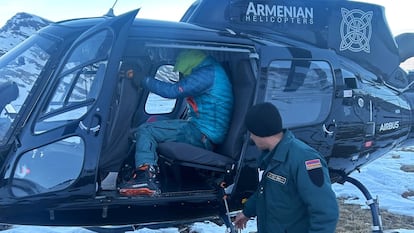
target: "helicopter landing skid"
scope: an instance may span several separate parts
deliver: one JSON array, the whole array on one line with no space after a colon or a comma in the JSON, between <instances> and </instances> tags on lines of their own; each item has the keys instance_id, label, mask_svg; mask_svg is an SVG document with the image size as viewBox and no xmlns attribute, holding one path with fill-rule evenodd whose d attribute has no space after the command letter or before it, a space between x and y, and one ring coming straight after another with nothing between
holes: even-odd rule
<instances>
[{"instance_id":1,"label":"helicopter landing skid","mask_svg":"<svg viewBox=\"0 0 414 233\"><path fill-rule=\"evenodd\" d=\"M370 193L366 187L360 182L352 177L347 176L346 175L340 183L344 184L342 183L348 182L354 185L362 192L366 199L366 204L370 207L372 218L372 222L373 224L371 228L372 228L372 233L383 233L383 230L381 218L379 211L379 206L378 201L377 199L373 199Z\"/></svg>"}]
</instances>

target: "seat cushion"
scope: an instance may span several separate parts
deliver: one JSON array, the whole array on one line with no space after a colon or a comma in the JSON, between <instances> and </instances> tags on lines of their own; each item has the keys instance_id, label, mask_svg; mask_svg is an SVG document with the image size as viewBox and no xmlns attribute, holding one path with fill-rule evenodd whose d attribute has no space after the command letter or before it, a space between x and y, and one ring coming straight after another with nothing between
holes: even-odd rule
<instances>
[{"instance_id":1,"label":"seat cushion","mask_svg":"<svg viewBox=\"0 0 414 233\"><path fill-rule=\"evenodd\" d=\"M164 157L174 161L179 161L210 166L216 167L223 168L234 163L234 161L230 158L205 149L188 144L179 142L167 142L158 144L158 153Z\"/></svg>"}]
</instances>

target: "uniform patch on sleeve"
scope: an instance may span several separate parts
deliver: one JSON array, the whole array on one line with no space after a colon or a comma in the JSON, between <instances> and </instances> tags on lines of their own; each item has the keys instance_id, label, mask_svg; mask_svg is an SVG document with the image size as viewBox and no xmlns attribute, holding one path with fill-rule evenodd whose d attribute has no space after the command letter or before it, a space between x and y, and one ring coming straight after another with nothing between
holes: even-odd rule
<instances>
[{"instance_id":1,"label":"uniform patch on sleeve","mask_svg":"<svg viewBox=\"0 0 414 233\"><path fill-rule=\"evenodd\" d=\"M306 168L310 179L311 179L312 183L319 187L320 187L323 185L324 181L324 176L320 159L315 159L311 160L305 161Z\"/></svg>"},{"instance_id":2,"label":"uniform patch on sleeve","mask_svg":"<svg viewBox=\"0 0 414 233\"><path fill-rule=\"evenodd\" d=\"M322 166L320 159L312 159L314 160L309 160L305 161L306 168L308 171L311 170L318 168L321 168Z\"/></svg>"},{"instance_id":3,"label":"uniform patch on sleeve","mask_svg":"<svg viewBox=\"0 0 414 233\"><path fill-rule=\"evenodd\" d=\"M269 172L268 172L266 176L270 179L274 181L278 182L282 184L286 184L287 179L285 179L287 178L282 176Z\"/></svg>"}]
</instances>

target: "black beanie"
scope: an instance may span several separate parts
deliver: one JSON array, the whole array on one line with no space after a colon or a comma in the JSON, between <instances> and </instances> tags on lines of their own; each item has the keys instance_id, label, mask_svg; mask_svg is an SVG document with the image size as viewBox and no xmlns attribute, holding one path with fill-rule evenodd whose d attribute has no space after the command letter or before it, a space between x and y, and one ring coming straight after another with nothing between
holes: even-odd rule
<instances>
[{"instance_id":1,"label":"black beanie","mask_svg":"<svg viewBox=\"0 0 414 233\"><path fill-rule=\"evenodd\" d=\"M277 108L273 104L265 102L255 105L249 109L246 115L245 119L245 123L248 130L255 135L261 137L266 137L274 135L280 133L282 130L282 120L279 112Z\"/></svg>"}]
</instances>

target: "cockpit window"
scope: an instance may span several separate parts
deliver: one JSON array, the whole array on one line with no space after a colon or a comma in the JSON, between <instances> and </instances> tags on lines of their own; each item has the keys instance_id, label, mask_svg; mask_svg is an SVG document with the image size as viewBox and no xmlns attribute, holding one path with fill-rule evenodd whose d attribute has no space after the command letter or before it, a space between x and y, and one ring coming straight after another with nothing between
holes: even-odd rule
<instances>
[{"instance_id":1,"label":"cockpit window","mask_svg":"<svg viewBox=\"0 0 414 233\"><path fill-rule=\"evenodd\" d=\"M266 93L265 100L275 104L279 109L284 120L284 127L293 127L305 124L315 124L320 122L327 117L330 109L333 93L333 76L329 63L322 61L294 60L295 61L273 61L268 68Z\"/></svg>"},{"instance_id":2,"label":"cockpit window","mask_svg":"<svg viewBox=\"0 0 414 233\"><path fill-rule=\"evenodd\" d=\"M75 67L81 66L86 63L90 63L92 61L97 60L101 60L105 59L109 55L110 51L113 41L113 37L111 31L105 30L87 39L76 47L68 59L61 73L65 73Z\"/></svg>"},{"instance_id":3,"label":"cockpit window","mask_svg":"<svg viewBox=\"0 0 414 233\"><path fill-rule=\"evenodd\" d=\"M57 82L53 88L53 94L50 96L48 104L44 107L38 120L35 126L35 133L38 134L64 125L85 115L90 107L92 106L101 91L102 86L111 46L113 42L113 34L109 31L102 31L81 42L75 47L64 65L62 71L58 74Z\"/></svg>"},{"instance_id":4,"label":"cockpit window","mask_svg":"<svg viewBox=\"0 0 414 233\"><path fill-rule=\"evenodd\" d=\"M9 132L12 125L15 120L19 115L27 99L29 99L32 93L31 91L52 54L57 48L57 42L46 38L36 34L0 58L0 145L6 142L6 136Z\"/></svg>"}]
</instances>

